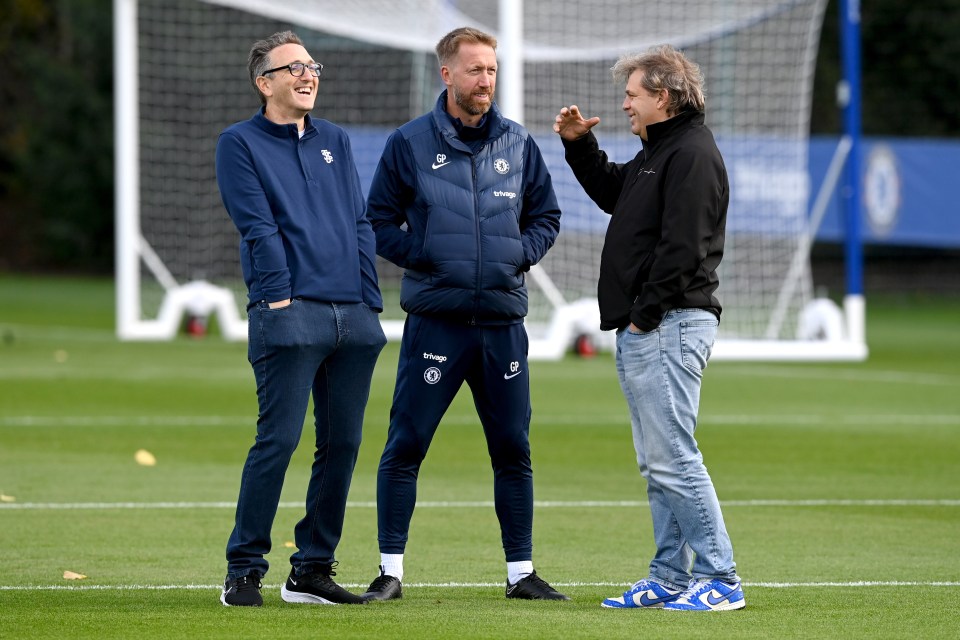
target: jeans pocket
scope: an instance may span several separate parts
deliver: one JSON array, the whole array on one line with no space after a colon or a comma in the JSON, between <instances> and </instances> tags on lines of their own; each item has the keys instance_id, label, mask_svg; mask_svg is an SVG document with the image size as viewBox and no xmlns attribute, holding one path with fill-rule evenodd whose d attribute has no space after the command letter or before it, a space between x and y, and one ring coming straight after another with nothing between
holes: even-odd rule
<instances>
[{"instance_id":1,"label":"jeans pocket","mask_svg":"<svg viewBox=\"0 0 960 640\"><path fill-rule=\"evenodd\" d=\"M680 322L681 355L684 367L696 374L700 375L706 368L711 355L718 324L716 320L690 320Z\"/></svg>"},{"instance_id":2,"label":"jeans pocket","mask_svg":"<svg viewBox=\"0 0 960 640\"><path fill-rule=\"evenodd\" d=\"M310 343L312 339L311 323L303 316L309 311L302 300L293 299L290 304L284 307L271 309L267 308L262 309L263 340L267 347L281 348L302 346Z\"/></svg>"}]
</instances>

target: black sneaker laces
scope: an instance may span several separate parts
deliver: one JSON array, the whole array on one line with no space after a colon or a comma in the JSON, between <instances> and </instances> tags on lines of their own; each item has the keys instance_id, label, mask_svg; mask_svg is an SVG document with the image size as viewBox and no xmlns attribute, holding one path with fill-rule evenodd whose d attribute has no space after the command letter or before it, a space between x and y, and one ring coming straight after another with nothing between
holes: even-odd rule
<instances>
[{"instance_id":1,"label":"black sneaker laces","mask_svg":"<svg viewBox=\"0 0 960 640\"><path fill-rule=\"evenodd\" d=\"M258 589L263 588L260 579L260 575L252 573L241 577L236 580L236 589L238 592L253 589Z\"/></svg>"},{"instance_id":2,"label":"black sneaker laces","mask_svg":"<svg viewBox=\"0 0 960 640\"><path fill-rule=\"evenodd\" d=\"M373 581L367 591L381 591L385 589L393 580L397 580L397 578L393 576L389 576L385 574L382 574Z\"/></svg>"},{"instance_id":3,"label":"black sneaker laces","mask_svg":"<svg viewBox=\"0 0 960 640\"><path fill-rule=\"evenodd\" d=\"M544 580L540 576L535 573L532 573L524 579L530 584L534 585L546 591L553 591L553 588Z\"/></svg>"}]
</instances>

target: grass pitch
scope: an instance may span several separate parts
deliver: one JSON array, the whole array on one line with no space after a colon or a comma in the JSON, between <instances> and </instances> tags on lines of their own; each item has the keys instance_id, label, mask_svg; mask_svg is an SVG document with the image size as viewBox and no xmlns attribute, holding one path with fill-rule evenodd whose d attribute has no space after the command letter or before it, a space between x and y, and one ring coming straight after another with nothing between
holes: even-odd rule
<instances>
[{"instance_id":1,"label":"grass pitch","mask_svg":"<svg viewBox=\"0 0 960 640\"><path fill-rule=\"evenodd\" d=\"M708 615L602 610L598 603L644 575L653 548L643 482L636 470L625 407L610 357L531 363L534 412L531 434L536 490L535 561L539 573L574 598L570 603L513 602L503 598L505 571L492 499L492 476L482 434L468 393L461 393L445 419L423 467L407 558L403 601L365 607L321 607L284 604L278 596L310 469L309 431L291 466L276 523L262 610L224 608L217 601L241 468L255 431L256 395L243 344L185 338L169 343L118 343L113 336L113 290L109 281L0 277L0 448L0 638L213 638L246 636L360 638L378 636L429 638L688 638L694 636L752 638L955 638L960 624L960 536L960 300L869 300L868 311L869 362L859 364L788 364L712 363L706 372L698 437L724 509L748 603L744 611ZM389 344L378 364L340 549L338 581L359 591L377 574L375 470L385 437L398 348ZM140 448L154 454L156 466L142 466L134 460ZM65 570L88 576L81 580L64 580Z\"/></svg>"}]
</instances>

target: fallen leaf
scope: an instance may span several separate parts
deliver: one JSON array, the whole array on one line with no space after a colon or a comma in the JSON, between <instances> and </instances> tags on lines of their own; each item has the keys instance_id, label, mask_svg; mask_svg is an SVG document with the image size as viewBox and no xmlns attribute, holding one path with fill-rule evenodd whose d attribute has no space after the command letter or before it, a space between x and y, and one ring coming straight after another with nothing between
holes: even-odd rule
<instances>
[{"instance_id":1,"label":"fallen leaf","mask_svg":"<svg viewBox=\"0 0 960 640\"><path fill-rule=\"evenodd\" d=\"M287 541L285 542L284 543L284 547L287 548L296 548L295 542Z\"/></svg>"},{"instance_id":2,"label":"fallen leaf","mask_svg":"<svg viewBox=\"0 0 960 640\"><path fill-rule=\"evenodd\" d=\"M17 501L15 497L0 493L0 502L9 503L10 503Z\"/></svg>"},{"instance_id":3,"label":"fallen leaf","mask_svg":"<svg viewBox=\"0 0 960 640\"><path fill-rule=\"evenodd\" d=\"M67 580L79 580L86 579L88 576L68 570L63 572L63 578Z\"/></svg>"},{"instance_id":4,"label":"fallen leaf","mask_svg":"<svg viewBox=\"0 0 960 640\"><path fill-rule=\"evenodd\" d=\"M139 449L135 454L135 461L139 464L143 466L155 466L157 461L154 455L148 451L144 449Z\"/></svg>"}]
</instances>

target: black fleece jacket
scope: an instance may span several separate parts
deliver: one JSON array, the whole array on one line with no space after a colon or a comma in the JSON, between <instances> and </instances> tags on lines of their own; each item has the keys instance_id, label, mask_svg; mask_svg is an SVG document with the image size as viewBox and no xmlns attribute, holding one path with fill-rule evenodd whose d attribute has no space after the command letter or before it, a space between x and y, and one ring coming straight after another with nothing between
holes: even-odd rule
<instances>
[{"instance_id":1,"label":"black fleece jacket","mask_svg":"<svg viewBox=\"0 0 960 640\"><path fill-rule=\"evenodd\" d=\"M635 158L626 164L610 163L591 132L575 141L563 141L567 161L588 196L603 210L611 215L601 258L598 294L602 330L623 329L632 322L644 332L657 328L668 310L679 308L703 308L720 317L721 306L715 294L719 282L716 270L722 258L729 193L728 173L711 131L704 124L704 112L688 111L647 127L647 140Z\"/></svg>"}]
</instances>

